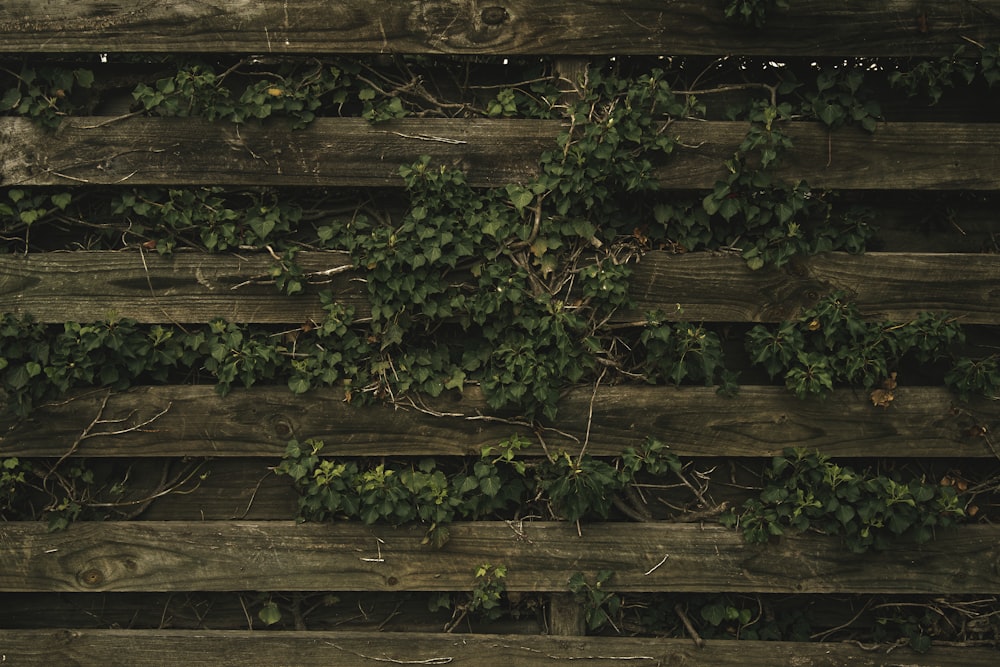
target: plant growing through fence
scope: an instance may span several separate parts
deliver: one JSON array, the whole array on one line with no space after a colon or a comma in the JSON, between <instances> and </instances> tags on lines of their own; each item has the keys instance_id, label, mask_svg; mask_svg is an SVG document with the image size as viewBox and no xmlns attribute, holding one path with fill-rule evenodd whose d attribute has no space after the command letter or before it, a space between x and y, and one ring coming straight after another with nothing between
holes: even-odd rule
<instances>
[{"instance_id":1,"label":"plant growing through fence","mask_svg":"<svg viewBox=\"0 0 1000 667\"><path fill-rule=\"evenodd\" d=\"M957 351L965 339L963 329L955 318L940 313L921 313L909 322L875 322L864 319L857 307L841 293L834 293L803 312L798 318L775 325L756 325L747 333L747 347L753 363L761 365L772 377L782 377L787 388L801 398L813 395L824 395L838 384L859 385L871 391L873 403L884 407L891 401L900 361L909 356L924 365L946 360L951 364L945 377L947 384L965 399L973 395L996 395L1000 384L995 355L976 360L958 356Z\"/></svg>"},{"instance_id":2,"label":"plant growing through fence","mask_svg":"<svg viewBox=\"0 0 1000 667\"><path fill-rule=\"evenodd\" d=\"M474 582L470 592L457 594L443 593L434 596L429 600L428 609L432 612L442 609L452 609L452 617L445 626L445 632L453 632L470 614L487 622L495 621L503 617L506 612L503 605L506 588L507 567L503 565L496 565L489 563L483 563L476 568Z\"/></svg>"},{"instance_id":3,"label":"plant growing through fence","mask_svg":"<svg viewBox=\"0 0 1000 667\"><path fill-rule=\"evenodd\" d=\"M931 483L919 478L906 479L900 473L881 473L868 469L860 471L836 463L826 456L797 448L775 458L765 477L765 485L758 498L748 500L739 511L733 511L723 516L723 523L740 527L749 542L765 542L789 531L802 532L809 530L840 537L853 553L884 549L896 538L908 538L920 543L930 540L938 529L949 527L961 521L965 515L962 502L953 486Z\"/></svg>"},{"instance_id":4,"label":"plant growing through fence","mask_svg":"<svg viewBox=\"0 0 1000 667\"><path fill-rule=\"evenodd\" d=\"M290 441L282 462L274 468L276 474L288 476L299 493L299 521L313 521L354 519L369 524L383 521L395 525L418 522L427 527L425 542L439 548L450 538L448 526L452 521L508 514L513 508L537 505L539 512L551 512L558 518L574 522L587 517L608 518L614 499L641 474L661 475L681 468L679 460L660 442L649 438L640 448L627 447L620 456L609 462L584 454L574 458L564 452L540 459L516 457L529 444L516 436L494 447L484 447L477 461L448 466L428 457L415 462L386 463L322 457L323 441Z\"/></svg>"},{"instance_id":5,"label":"plant growing through fence","mask_svg":"<svg viewBox=\"0 0 1000 667\"><path fill-rule=\"evenodd\" d=\"M587 629L592 631L597 630L607 625L611 626L616 632L620 632L619 626L622 607L622 597L612 591L607 590L605 586L611 581L615 573L610 570L601 570L596 573L594 581L588 581L584 574L580 572L574 573L568 580L569 591L573 594L575 601L583 607Z\"/></svg>"}]
</instances>

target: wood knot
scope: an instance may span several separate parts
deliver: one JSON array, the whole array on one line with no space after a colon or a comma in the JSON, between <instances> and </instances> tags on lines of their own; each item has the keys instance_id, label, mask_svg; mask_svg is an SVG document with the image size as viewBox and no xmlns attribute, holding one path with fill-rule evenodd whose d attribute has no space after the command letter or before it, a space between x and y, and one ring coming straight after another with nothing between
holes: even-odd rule
<instances>
[{"instance_id":1,"label":"wood knot","mask_svg":"<svg viewBox=\"0 0 1000 667\"><path fill-rule=\"evenodd\" d=\"M275 434L280 438L287 439L292 437L294 432L291 424L282 419L276 421L273 426Z\"/></svg>"},{"instance_id":2,"label":"wood knot","mask_svg":"<svg viewBox=\"0 0 1000 667\"><path fill-rule=\"evenodd\" d=\"M398 579L394 576L389 576L386 580L386 584L389 586L395 586L399 583Z\"/></svg>"},{"instance_id":3,"label":"wood knot","mask_svg":"<svg viewBox=\"0 0 1000 667\"><path fill-rule=\"evenodd\" d=\"M502 24L509 19L509 15L505 8L497 6L491 6L483 9L481 13L481 19L484 24L494 26Z\"/></svg>"},{"instance_id":4,"label":"wood knot","mask_svg":"<svg viewBox=\"0 0 1000 667\"><path fill-rule=\"evenodd\" d=\"M80 573L79 578L80 583L86 586L91 587L98 586L104 582L105 578L104 574L99 570L95 568L91 568Z\"/></svg>"}]
</instances>

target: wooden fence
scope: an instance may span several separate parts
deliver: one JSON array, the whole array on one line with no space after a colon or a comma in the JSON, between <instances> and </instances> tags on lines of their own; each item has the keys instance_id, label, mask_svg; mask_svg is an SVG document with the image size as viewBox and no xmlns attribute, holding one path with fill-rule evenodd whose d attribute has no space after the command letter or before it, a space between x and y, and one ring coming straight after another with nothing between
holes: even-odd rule
<instances>
[{"instance_id":1,"label":"wooden fence","mask_svg":"<svg viewBox=\"0 0 1000 667\"><path fill-rule=\"evenodd\" d=\"M1000 532L988 521L955 528L943 539L862 555L848 554L834 539L807 533L764 545L747 544L739 532L710 523L618 521L577 526L561 522L491 521L457 523L444 550L428 550L421 529L293 522L296 496L286 482L268 473L291 438L322 438L332 456L467 456L531 427L481 418L488 406L474 387L422 410L346 404L341 388L294 396L283 387L253 387L220 397L211 386L165 385L112 393L93 391L4 424L0 457L80 457L161 467L204 456L212 473L193 493L160 497L135 521L77 522L56 533L39 522L0 523L0 662L7 664L403 664L538 665L578 659L589 664L776 665L994 665L997 646L940 644L924 655L890 645L874 651L860 643L740 641L581 636L582 608L566 594L568 575L611 570L619 593L1000 595ZM523 0L199 2L11 0L0 6L0 52L29 54L164 52L302 54L723 55L874 57L949 56L957 44L1000 42L1000 1L949 2L794 0L757 31L723 19L724 0L690 2ZM911 229L920 207L906 199L930 191L964 191L988 198L1000 189L1000 125L965 122L944 108L912 110L909 119L882 124L873 135L849 128L833 135L816 122L793 123L795 146L779 175L845 191L886 190L900 196L878 210L887 230L885 251L805 257L784 268L749 271L742 260L727 254L648 252L634 268L631 310L615 314L622 323L679 304L691 321L741 324L781 321L833 291L848 291L867 317L905 319L923 310L947 310L987 338L1000 323L1000 256L962 245L970 231L996 240L996 210L970 200L965 235ZM397 167L429 154L433 163L460 166L475 186L499 185L528 178L560 129L559 120L407 119L371 124L356 118L319 118L304 130L174 118L65 117L54 134L24 118L0 117L0 187L147 185L401 187ZM874 408L865 394L840 388L824 401L800 399L761 380L727 399L704 387L584 386L564 397L549 447L569 447L586 440L593 456L611 456L649 435L668 443L676 455L708 463L769 458L789 446L806 446L836 457L944 460L966 470L989 467L998 455L987 433L1000 423L997 400L976 399L962 408L983 430L975 438L953 408L956 399L942 386L899 387L891 409ZM94 321L111 312L146 323L203 323L212 320L294 325L323 316L315 294L283 296L267 284L233 288L267 272L267 255L83 251L0 256L0 305L5 313L34 315L40 322ZM253 631L167 619L170 601L196 594L225 605L216 594L258 591L355 593L405 602L407 592L469 590L477 565L505 563L510 594L542 595L549 634L499 624L480 634L435 633L418 619L401 632L380 632L374 621L361 630ZM747 129L743 121L677 122L682 149L655 177L668 191L712 188ZM353 272L334 274L330 289L364 316L369 303ZM344 253L314 252L298 257L306 271L349 267ZM246 608L224 613L254 626Z\"/></svg>"}]
</instances>

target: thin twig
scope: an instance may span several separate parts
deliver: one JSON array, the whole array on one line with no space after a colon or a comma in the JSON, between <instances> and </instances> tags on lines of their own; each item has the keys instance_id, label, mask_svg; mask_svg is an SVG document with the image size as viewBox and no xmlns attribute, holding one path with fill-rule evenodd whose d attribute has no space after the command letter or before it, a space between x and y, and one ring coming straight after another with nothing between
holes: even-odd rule
<instances>
[{"instance_id":1,"label":"thin twig","mask_svg":"<svg viewBox=\"0 0 1000 667\"><path fill-rule=\"evenodd\" d=\"M430 665L440 665L453 663L454 657L435 657L422 660L400 660L392 658L371 656L362 654L346 648L332 642L326 641L324 643L337 649L364 659L395 664Z\"/></svg>"},{"instance_id":2,"label":"thin twig","mask_svg":"<svg viewBox=\"0 0 1000 667\"><path fill-rule=\"evenodd\" d=\"M576 463L577 468L581 465L582 459L586 451L589 442L593 418L593 410L597 392L600 384L607 372L607 367L603 367L601 373L595 382L589 406L584 441L581 447Z\"/></svg>"},{"instance_id":3,"label":"thin twig","mask_svg":"<svg viewBox=\"0 0 1000 667\"><path fill-rule=\"evenodd\" d=\"M675 610L695 644L697 648L702 649L705 645L705 641L700 636L689 619L681 604L677 603L675 606Z\"/></svg>"}]
</instances>

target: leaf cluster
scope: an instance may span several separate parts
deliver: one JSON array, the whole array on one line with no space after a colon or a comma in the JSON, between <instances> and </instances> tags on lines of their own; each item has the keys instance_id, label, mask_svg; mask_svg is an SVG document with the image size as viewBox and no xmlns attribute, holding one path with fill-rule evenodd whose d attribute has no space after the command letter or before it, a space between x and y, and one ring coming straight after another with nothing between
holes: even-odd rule
<instances>
[{"instance_id":1,"label":"leaf cluster","mask_svg":"<svg viewBox=\"0 0 1000 667\"><path fill-rule=\"evenodd\" d=\"M369 353L367 341L349 326L353 312L327 299L327 316L320 325L309 324L285 333L217 320L196 328L167 327L159 325L143 326L130 319L113 318L103 322L84 324L68 321L60 327L50 327L6 313L0 321L0 388L6 393L6 409L24 417L36 404L60 398L73 388L100 386L120 390L139 382L163 383L177 377L205 371L216 381L219 392L225 395L237 381L247 387L262 381L286 381L292 391L299 394L314 386L329 386L343 379L364 378L363 360Z\"/></svg>"},{"instance_id":2,"label":"leaf cluster","mask_svg":"<svg viewBox=\"0 0 1000 667\"><path fill-rule=\"evenodd\" d=\"M758 498L748 500L740 510L723 516L723 523L739 526L747 540L754 543L765 542L788 531L803 532L809 530L840 537L848 548L855 553L885 549L896 539L911 539L918 543L929 541L937 529L947 527L961 521L966 514L954 486L930 483L921 478L905 478L897 471L882 473L869 469L859 471L836 463L827 456L802 449L794 449L774 458Z\"/></svg>"},{"instance_id":3,"label":"leaf cluster","mask_svg":"<svg viewBox=\"0 0 1000 667\"><path fill-rule=\"evenodd\" d=\"M680 461L660 442L650 439L639 448L628 448L611 463L585 454L574 459L564 452L549 458L536 459L516 456L529 444L516 436L494 447L484 447L479 458L450 469L430 457L413 462L367 464L355 459L331 459L320 455L325 444L319 440L290 441L282 462L274 469L277 474L288 476L299 493L299 521L359 520L367 524L385 522L396 526L417 521L428 528L425 542L440 548L449 539L448 524L459 519L473 520L508 512L538 502L559 518L574 521L589 517L608 518L614 496L632 483L637 473L657 474L680 469Z\"/></svg>"},{"instance_id":4,"label":"leaf cluster","mask_svg":"<svg viewBox=\"0 0 1000 667\"><path fill-rule=\"evenodd\" d=\"M923 364L952 358L955 347L964 341L964 332L956 320L944 314L926 312L907 322L875 322L864 319L855 305L847 300L844 294L835 293L819 301L814 307L804 310L797 319L785 321L777 325L756 325L747 333L747 348L754 363L762 366L772 377L781 376L789 390L801 398L813 395L823 395L842 383L871 389L895 375L901 359L908 354ZM954 384L966 387L967 392L974 388L988 388L995 385L995 380L988 381L970 367L965 382L959 379L961 371L952 371Z\"/></svg>"},{"instance_id":5,"label":"leaf cluster","mask_svg":"<svg viewBox=\"0 0 1000 667\"><path fill-rule=\"evenodd\" d=\"M350 101L362 104L365 114L372 119L402 115L403 111L396 98L383 102L371 87L360 83L357 78L360 68L357 63L341 62L330 64L318 61L280 63L273 70L264 70L242 61L220 73L212 63L192 63L179 66L175 74L159 79L152 85L141 83L133 90L132 96L138 109L146 114L168 117L197 117L241 123L273 117L291 118L292 129L301 129L312 123L320 109L341 108Z\"/></svg>"},{"instance_id":6,"label":"leaf cluster","mask_svg":"<svg viewBox=\"0 0 1000 667\"><path fill-rule=\"evenodd\" d=\"M0 66L0 113L8 112L34 119L45 128L53 129L60 124L62 117L80 112L92 106L90 91L94 82L93 70L81 68L71 70L59 67L33 67L25 64L18 73Z\"/></svg>"},{"instance_id":7,"label":"leaf cluster","mask_svg":"<svg viewBox=\"0 0 1000 667\"><path fill-rule=\"evenodd\" d=\"M615 621L620 619L622 609L623 599L620 595L606 589L605 585L609 583L614 576L614 572L610 570L599 570L596 574L593 582L587 580L584 574L580 572L575 573L568 579L568 587L577 603L583 606L587 629L593 631L600 629L607 625L617 628Z\"/></svg>"}]
</instances>

